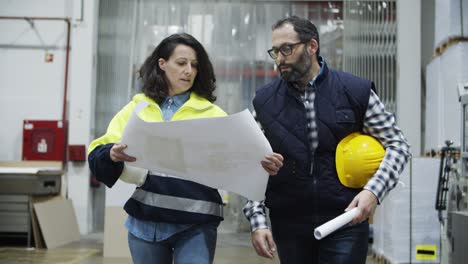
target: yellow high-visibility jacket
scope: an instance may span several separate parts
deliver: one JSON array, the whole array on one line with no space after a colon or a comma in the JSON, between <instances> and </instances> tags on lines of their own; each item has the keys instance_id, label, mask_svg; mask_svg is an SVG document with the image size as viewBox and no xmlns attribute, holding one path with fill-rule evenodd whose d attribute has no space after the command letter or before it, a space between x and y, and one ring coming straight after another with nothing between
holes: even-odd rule
<instances>
[{"instance_id":1,"label":"yellow high-visibility jacket","mask_svg":"<svg viewBox=\"0 0 468 264\"><path fill-rule=\"evenodd\" d=\"M114 116L109 125L106 133L102 136L91 142L88 152L88 160L90 168L96 179L102 182L108 187L112 187L119 178L128 182L124 177L130 177L137 186L136 190L124 206L125 211L130 215L138 219L159 222L194 224L199 223L215 222L223 219L221 197L216 189L200 184L178 178L153 174L144 169L132 167L122 162L113 162L110 158L110 150L113 144L119 142L125 127L136 106L143 100L150 104L137 113L140 118L147 122L164 122L163 115L158 103L143 94L136 94L133 99ZM191 91L190 98L174 114L170 121L226 116L227 115L222 109Z\"/></svg>"},{"instance_id":2,"label":"yellow high-visibility jacket","mask_svg":"<svg viewBox=\"0 0 468 264\"><path fill-rule=\"evenodd\" d=\"M132 100L125 106L114 116L109 125L106 133L102 136L92 141L88 149L88 154L92 152L97 146L106 144L119 142L128 120L138 102L142 100L147 101L150 105L137 115L144 121L149 122L162 122L164 121L162 112L158 104L152 99L141 93L134 96ZM191 92L189 100L173 115L171 121L213 117L221 117L227 115L220 107L199 96L195 93Z\"/></svg>"}]
</instances>

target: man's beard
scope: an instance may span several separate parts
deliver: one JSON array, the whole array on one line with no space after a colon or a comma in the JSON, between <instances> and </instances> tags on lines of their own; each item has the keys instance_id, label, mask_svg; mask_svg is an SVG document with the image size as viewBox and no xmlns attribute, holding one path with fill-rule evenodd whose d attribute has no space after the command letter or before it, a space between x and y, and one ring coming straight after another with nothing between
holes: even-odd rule
<instances>
[{"instance_id":1,"label":"man's beard","mask_svg":"<svg viewBox=\"0 0 468 264\"><path fill-rule=\"evenodd\" d=\"M278 65L278 68L283 79L289 82L297 82L306 77L308 77L307 76L311 69L311 62L310 55L306 49L304 48L302 54L297 62L293 64L282 64ZM289 66L291 70L287 70L281 71L281 66Z\"/></svg>"}]
</instances>

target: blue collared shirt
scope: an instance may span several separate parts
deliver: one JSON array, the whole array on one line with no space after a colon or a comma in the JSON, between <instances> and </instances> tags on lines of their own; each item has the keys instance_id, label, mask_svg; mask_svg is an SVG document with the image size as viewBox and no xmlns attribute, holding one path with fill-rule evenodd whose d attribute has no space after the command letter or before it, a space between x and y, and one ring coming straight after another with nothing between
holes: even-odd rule
<instances>
[{"instance_id":1,"label":"blue collared shirt","mask_svg":"<svg viewBox=\"0 0 468 264\"><path fill-rule=\"evenodd\" d=\"M170 120L177 110L189 99L190 95L190 91L187 91L187 92L171 97L170 96L166 97L165 101L160 105L163 115L165 121L170 121Z\"/></svg>"},{"instance_id":2,"label":"blue collared shirt","mask_svg":"<svg viewBox=\"0 0 468 264\"><path fill-rule=\"evenodd\" d=\"M185 230L189 228L194 225L188 224L177 224L161 222L157 222L140 220L131 216L129 216L125 222L125 226L130 233L139 238L150 242L157 241L162 241L167 239L176 234ZM170 97L169 95L165 100L160 106L165 121L169 121L177 110L189 99L190 95L190 91Z\"/></svg>"}]
</instances>

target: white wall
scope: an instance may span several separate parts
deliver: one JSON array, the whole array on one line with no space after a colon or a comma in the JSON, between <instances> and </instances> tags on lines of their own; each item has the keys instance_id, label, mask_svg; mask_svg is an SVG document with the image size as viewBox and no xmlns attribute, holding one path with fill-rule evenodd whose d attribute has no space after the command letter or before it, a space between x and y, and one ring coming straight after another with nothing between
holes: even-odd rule
<instances>
[{"instance_id":1,"label":"white wall","mask_svg":"<svg viewBox=\"0 0 468 264\"><path fill-rule=\"evenodd\" d=\"M2 126L0 133L0 142L2 146L0 153L0 160L20 160L22 144L22 120L27 119L61 119L64 88L66 29L66 23L59 21L38 21L34 22L36 33L25 20L0 20L0 82L0 107ZM68 98L69 144L80 144L87 145L90 141L92 114L94 114L95 67L97 28L98 1L88 0L9 0L0 0L0 16L63 17L68 17L72 20L70 61L69 65ZM68 166L68 197L73 201L81 233L89 233L92 221L89 182L89 170L86 163L76 163L70 162ZM59 48L50 50L54 55L54 63L44 63L45 50L40 47L44 45L56 46ZM83 1L83 11L81 5Z\"/></svg>"},{"instance_id":2,"label":"white wall","mask_svg":"<svg viewBox=\"0 0 468 264\"><path fill-rule=\"evenodd\" d=\"M421 58L421 0L397 0L397 68L397 108L398 124L404 133L411 145L411 150L414 156L419 156L421 152Z\"/></svg>"}]
</instances>

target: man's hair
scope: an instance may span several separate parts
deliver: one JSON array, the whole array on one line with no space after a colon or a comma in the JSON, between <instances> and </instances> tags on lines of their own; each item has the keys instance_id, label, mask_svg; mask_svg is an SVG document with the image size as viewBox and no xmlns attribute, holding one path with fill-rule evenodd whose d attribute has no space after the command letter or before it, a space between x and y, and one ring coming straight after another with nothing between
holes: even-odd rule
<instances>
[{"instance_id":1,"label":"man's hair","mask_svg":"<svg viewBox=\"0 0 468 264\"><path fill-rule=\"evenodd\" d=\"M167 61L173 53L176 47L181 44L188 46L194 49L196 54L198 63L197 70L197 74L193 84L190 90L194 92L198 95L212 102L216 101L216 97L213 93L216 88L216 80L212 64L207 53L200 42L198 41L192 36L186 33L176 33L162 40L149 57L144 62L139 71L139 75L143 84L142 90L145 95L153 99L159 104L163 102L168 95L168 81L163 70L159 66L159 59L163 59Z\"/></svg>"},{"instance_id":2,"label":"man's hair","mask_svg":"<svg viewBox=\"0 0 468 264\"><path fill-rule=\"evenodd\" d=\"M314 38L317 41L318 47L316 54L317 60L320 54L320 48L319 35L316 27L313 23L306 19L301 18L297 16L293 16L285 18L278 20L272 27L272 31L279 28L286 24L291 24L296 32L298 33L298 36L301 42L307 42Z\"/></svg>"}]
</instances>

